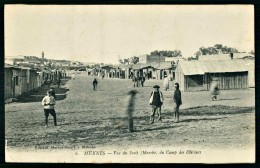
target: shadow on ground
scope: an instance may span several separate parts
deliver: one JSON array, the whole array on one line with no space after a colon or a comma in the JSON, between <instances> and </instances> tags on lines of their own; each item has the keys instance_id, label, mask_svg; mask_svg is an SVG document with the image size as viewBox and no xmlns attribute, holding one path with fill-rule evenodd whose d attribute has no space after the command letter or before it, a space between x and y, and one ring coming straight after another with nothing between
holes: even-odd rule
<instances>
[{"instance_id":1,"label":"shadow on ground","mask_svg":"<svg viewBox=\"0 0 260 168\"><path fill-rule=\"evenodd\" d=\"M44 85L40 88L38 88L34 90L29 92L28 94L18 97L17 102L23 103L32 102L41 102L44 96L46 96L46 93L49 88L47 85ZM63 100L67 97L66 92L70 90L69 89L61 87L60 88L56 87L54 87L54 89L56 96L56 101Z\"/></svg>"}]
</instances>

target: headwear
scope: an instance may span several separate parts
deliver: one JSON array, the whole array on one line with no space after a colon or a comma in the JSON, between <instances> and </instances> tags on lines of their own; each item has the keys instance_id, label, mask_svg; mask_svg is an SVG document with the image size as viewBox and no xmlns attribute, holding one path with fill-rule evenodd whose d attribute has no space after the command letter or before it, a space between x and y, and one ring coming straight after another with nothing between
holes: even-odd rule
<instances>
[{"instance_id":1,"label":"headwear","mask_svg":"<svg viewBox=\"0 0 260 168\"><path fill-rule=\"evenodd\" d=\"M176 82L175 85L176 85L176 89L179 89L179 83Z\"/></svg>"},{"instance_id":2,"label":"headwear","mask_svg":"<svg viewBox=\"0 0 260 168\"><path fill-rule=\"evenodd\" d=\"M156 85L152 88L160 88L160 86Z\"/></svg>"}]
</instances>

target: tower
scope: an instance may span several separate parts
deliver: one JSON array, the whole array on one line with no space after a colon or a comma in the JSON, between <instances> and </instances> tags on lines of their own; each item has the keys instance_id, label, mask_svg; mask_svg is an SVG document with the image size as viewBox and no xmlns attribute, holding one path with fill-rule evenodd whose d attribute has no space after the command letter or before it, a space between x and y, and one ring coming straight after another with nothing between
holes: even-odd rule
<instances>
[{"instance_id":1,"label":"tower","mask_svg":"<svg viewBox=\"0 0 260 168\"><path fill-rule=\"evenodd\" d=\"M44 59L44 51L42 51L42 59Z\"/></svg>"}]
</instances>

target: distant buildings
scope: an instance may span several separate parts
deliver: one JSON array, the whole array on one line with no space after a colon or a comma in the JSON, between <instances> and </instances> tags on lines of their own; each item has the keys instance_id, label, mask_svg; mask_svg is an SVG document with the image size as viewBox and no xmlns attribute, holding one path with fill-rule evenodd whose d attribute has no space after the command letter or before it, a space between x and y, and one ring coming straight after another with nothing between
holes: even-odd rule
<instances>
[{"instance_id":1,"label":"distant buildings","mask_svg":"<svg viewBox=\"0 0 260 168\"><path fill-rule=\"evenodd\" d=\"M165 62L165 57L163 56L147 55L141 55L143 56L139 56L139 63L144 64L150 63L161 62Z\"/></svg>"}]
</instances>

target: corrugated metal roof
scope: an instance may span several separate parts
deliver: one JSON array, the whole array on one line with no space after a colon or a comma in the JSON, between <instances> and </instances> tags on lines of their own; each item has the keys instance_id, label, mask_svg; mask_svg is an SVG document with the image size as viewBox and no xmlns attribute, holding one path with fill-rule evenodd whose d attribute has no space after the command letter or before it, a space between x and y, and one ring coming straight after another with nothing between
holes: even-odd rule
<instances>
[{"instance_id":1,"label":"corrugated metal roof","mask_svg":"<svg viewBox=\"0 0 260 168\"><path fill-rule=\"evenodd\" d=\"M139 69L152 68L150 67L157 69L168 69L172 68L171 62L162 62L159 64L160 63L155 63L139 64L135 64L131 67L134 69Z\"/></svg>"},{"instance_id":2,"label":"corrugated metal roof","mask_svg":"<svg viewBox=\"0 0 260 168\"><path fill-rule=\"evenodd\" d=\"M212 61L179 61L179 67L180 65L182 70L185 76L186 75L202 75L206 73L215 73L234 72L241 72L248 71L246 67L246 62L243 60L216 60Z\"/></svg>"},{"instance_id":3,"label":"corrugated metal roof","mask_svg":"<svg viewBox=\"0 0 260 168\"><path fill-rule=\"evenodd\" d=\"M230 54L218 54L214 55L201 55L199 56L199 60L203 61L206 60L231 60Z\"/></svg>"}]
</instances>

